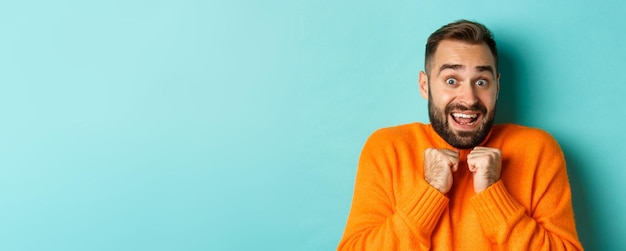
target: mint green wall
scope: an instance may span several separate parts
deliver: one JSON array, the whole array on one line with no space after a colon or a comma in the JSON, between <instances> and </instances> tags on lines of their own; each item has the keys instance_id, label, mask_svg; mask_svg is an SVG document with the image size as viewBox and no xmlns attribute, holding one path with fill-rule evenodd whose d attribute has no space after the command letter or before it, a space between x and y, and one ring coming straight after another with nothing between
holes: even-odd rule
<instances>
[{"instance_id":1,"label":"mint green wall","mask_svg":"<svg viewBox=\"0 0 626 251\"><path fill-rule=\"evenodd\" d=\"M417 77L423 61L423 46L428 35L443 24L463 17L483 22L493 30L501 50L502 89L497 120L544 128L558 139L567 157L580 238L587 250L623 250L626 227L624 183L626 176L626 134L623 129L624 113L626 41L626 2L622 1L356 1L82 1L1 1L0 11L0 250L334 250L341 236L350 205L358 155L367 136L377 128L418 121L427 122L426 102L418 94Z\"/></svg>"}]
</instances>

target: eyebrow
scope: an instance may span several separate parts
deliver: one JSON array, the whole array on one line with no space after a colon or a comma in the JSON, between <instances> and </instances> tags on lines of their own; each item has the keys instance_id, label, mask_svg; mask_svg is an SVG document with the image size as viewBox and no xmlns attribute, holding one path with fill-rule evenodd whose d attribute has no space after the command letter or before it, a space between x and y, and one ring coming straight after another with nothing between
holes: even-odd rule
<instances>
[{"instance_id":1,"label":"eyebrow","mask_svg":"<svg viewBox=\"0 0 626 251\"><path fill-rule=\"evenodd\" d=\"M494 70L493 67L492 67L488 65L484 66L477 66L476 69L477 72L483 72L487 71L491 73L492 74L494 74Z\"/></svg>"},{"instance_id":2,"label":"eyebrow","mask_svg":"<svg viewBox=\"0 0 626 251\"><path fill-rule=\"evenodd\" d=\"M447 69L457 70L461 70L465 68L465 65L457 64L444 64L440 67L438 75L443 71ZM490 74L494 74L494 68L488 65L484 65L484 66L475 66L476 72L484 72L486 71L492 73Z\"/></svg>"},{"instance_id":3,"label":"eyebrow","mask_svg":"<svg viewBox=\"0 0 626 251\"><path fill-rule=\"evenodd\" d=\"M439 71L438 75L440 75L442 71L446 70L447 69L457 70L464 69L465 67L464 65L456 64L443 64L439 69Z\"/></svg>"}]
</instances>

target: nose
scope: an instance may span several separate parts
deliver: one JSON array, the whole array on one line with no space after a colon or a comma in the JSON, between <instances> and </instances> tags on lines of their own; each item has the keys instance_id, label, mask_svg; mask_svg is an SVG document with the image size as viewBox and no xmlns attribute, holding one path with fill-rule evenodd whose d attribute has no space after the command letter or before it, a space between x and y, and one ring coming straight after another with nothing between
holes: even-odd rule
<instances>
[{"instance_id":1,"label":"nose","mask_svg":"<svg viewBox=\"0 0 626 251\"><path fill-rule=\"evenodd\" d=\"M476 91L477 91L472 84L467 83L462 85L458 88L457 98L460 103L463 104L470 106L473 105L478 102L478 99Z\"/></svg>"}]
</instances>

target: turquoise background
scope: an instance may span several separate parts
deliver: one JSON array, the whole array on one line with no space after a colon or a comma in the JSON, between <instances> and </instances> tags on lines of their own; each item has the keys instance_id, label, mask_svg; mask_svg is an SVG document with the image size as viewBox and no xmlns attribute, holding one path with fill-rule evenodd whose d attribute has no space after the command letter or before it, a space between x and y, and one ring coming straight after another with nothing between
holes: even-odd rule
<instances>
[{"instance_id":1,"label":"turquoise background","mask_svg":"<svg viewBox=\"0 0 626 251\"><path fill-rule=\"evenodd\" d=\"M497 120L544 128L559 141L567 157L579 235L587 250L623 250L626 227L624 186L626 155L624 124L626 11L625 1L355 1L282 1L4 1L0 5L0 250L334 250L342 234L350 205L358 155L368 135L378 128L428 120L426 102L419 95L417 77L423 66L425 38L441 25L462 18L481 21L493 30L500 48L503 79Z\"/></svg>"}]
</instances>

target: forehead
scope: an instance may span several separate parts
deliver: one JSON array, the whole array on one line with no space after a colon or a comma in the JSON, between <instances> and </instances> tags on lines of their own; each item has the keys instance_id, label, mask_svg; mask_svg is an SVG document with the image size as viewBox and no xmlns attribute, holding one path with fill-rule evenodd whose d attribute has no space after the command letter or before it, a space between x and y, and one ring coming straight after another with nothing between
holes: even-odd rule
<instances>
[{"instance_id":1,"label":"forehead","mask_svg":"<svg viewBox=\"0 0 626 251\"><path fill-rule=\"evenodd\" d=\"M495 59L488 46L484 43L478 44L474 44L453 40L444 40L439 43L434 54L432 63L434 67L431 69L436 69L445 64L463 65L473 69L476 66L492 66L495 70Z\"/></svg>"}]
</instances>

